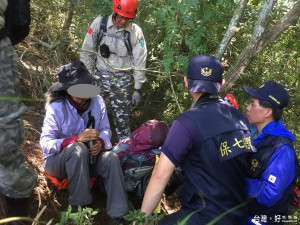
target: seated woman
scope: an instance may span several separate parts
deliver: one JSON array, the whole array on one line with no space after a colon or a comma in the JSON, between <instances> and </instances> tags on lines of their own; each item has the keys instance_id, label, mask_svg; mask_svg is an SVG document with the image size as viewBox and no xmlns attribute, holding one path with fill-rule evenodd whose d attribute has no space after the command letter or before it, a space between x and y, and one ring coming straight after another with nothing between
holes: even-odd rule
<instances>
[{"instance_id":1,"label":"seated woman","mask_svg":"<svg viewBox=\"0 0 300 225\"><path fill-rule=\"evenodd\" d=\"M43 152L45 173L60 179L68 178L69 204L74 206L91 204L92 200L90 184L90 168L94 168L92 172L104 178L104 184L107 195L107 213L114 221L128 213L128 205L120 163L116 154L110 151L103 151L112 147L110 140L111 134L105 103L102 97L98 95L100 91L98 87L91 84L96 78L90 74L84 64L80 60L61 67L58 72L59 81L49 88L47 95L46 112L40 140L40 145ZM95 158L94 162L90 161Z\"/></svg>"}]
</instances>

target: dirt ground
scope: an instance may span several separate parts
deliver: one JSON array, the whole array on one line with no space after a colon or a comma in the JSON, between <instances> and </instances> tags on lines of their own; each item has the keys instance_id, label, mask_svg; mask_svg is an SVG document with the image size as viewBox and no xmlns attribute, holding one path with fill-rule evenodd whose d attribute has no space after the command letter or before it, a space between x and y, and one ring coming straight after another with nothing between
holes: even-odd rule
<instances>
[{"instance_id":1,"label":"dirt ground","mask_svg":"<svg viewBox=\"0 0 300 225\"><path fill-rule=\"evenodd\" d=\"M26 103L28 109L23 115L25 131L25 138L23 143L21 144L20 149L25 152L27 166L32 168L36 171L38 178L37 184L32 199L32 204L30 210L30 217L35 218L46 205L45 211L40 215L39 221L43 221L47 222L53 219L52 225L59 222L61 212L67 210L68 204L68 190L58 190L44 174L42 152L39 146L39 140L45 111L44 108L44 103L36 102ZM106 212L106 200L104 194L101 193L97 187L92 188L93 202L91 206L94 209L99 209L99 213L95 217L95 224L100 225L109 224L109 218ZM165 215L176 211L179 207L177 200L175 196L171 196L164 199L162 203L162 211ZM136 209L140 208L141 201L136 199L133 203Z\"/></svg>"}]
</instances>

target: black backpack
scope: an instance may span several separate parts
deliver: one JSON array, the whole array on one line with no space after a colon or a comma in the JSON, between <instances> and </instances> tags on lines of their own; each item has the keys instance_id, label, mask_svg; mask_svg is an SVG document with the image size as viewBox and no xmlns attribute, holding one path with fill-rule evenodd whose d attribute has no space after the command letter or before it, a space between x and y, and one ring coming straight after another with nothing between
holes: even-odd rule
<instances>
[{"instance_id":1,"label":"black backpack","mask_svg":"<svg viewBox=\"0 0 300 225\"><path fill-rule=\"evenodd\" d=\"M5 13L5 27L7 34L10 39L12 43L12 45L15 45L19 43L24 40L29 33L29 29L31 20L30 11L30 0L8 0L8 4L7 9Z\"/></svg>"}]
</instances>

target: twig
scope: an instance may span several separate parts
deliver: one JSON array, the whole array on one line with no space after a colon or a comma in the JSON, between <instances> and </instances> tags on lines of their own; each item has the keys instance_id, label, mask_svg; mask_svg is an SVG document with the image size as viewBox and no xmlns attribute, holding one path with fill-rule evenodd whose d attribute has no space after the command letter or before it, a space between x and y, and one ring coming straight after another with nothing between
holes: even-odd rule
<instances>
[{"instance_id":1,"label":"twig","mask_svg":"<svg viewBox=\"0 0 300 225\"><path fill-rule=\"evenodd\" d=\"M58 46L61 42L60 41L53 45L51 45L45 42L40 40L37 38L30 35L27 37L32 40L37 42L43 46L52 50Z\"/></svg>"},{"instance_id":2,"label":"twig","mask_svg":"<svg viewBox=\"0 0 300 225\"><path fill-rule=\"evenodd\" d=\"M182 110L179 104L177 96L174 90L173 82L171 77L169 74L169 78L170 82L173 95L178 106L180 113L182 113Z\"/></svg>"},{"instance_id":3,"label":"twig","mask_svg":"<svg viewBox=\"0 0 300 225\"><path fill-rule=\"evenodd\" d=\"M47 207L48 206L44 206L40 212L38 213L34 219L34 220L32 224L33 225L35 225L41 222L39 221L38 221L41 216ZM45 223L44 221L43 223Z\"/></svg>"}]
</instances>

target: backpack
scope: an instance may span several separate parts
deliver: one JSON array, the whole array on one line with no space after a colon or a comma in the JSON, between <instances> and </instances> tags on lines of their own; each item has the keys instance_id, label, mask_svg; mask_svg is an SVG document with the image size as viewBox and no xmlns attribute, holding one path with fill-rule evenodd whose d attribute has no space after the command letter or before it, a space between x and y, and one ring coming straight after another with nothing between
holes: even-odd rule
<instances>
[{"instance_id":1,"label":"backpack","mask_svg":"<svg viewBox=\"0 0 300 225\"><path fill-rule=\"evenodd\" d=\"M163 144L167 136L169 129L167 124L163 122L156 120L149 120L134 131L130 135L130 140L125 140L118 143L112 150L114 152L118 155L121 163L124 177L126 191L130 194L131 197L134 197L139 199L143 197L149 180L156 161L156 155L160 155L161 151L160 148Z\"/></svg>"},{"instance_id":2,"label":"backpack","mask_svg":"<svg viewBox=\"0 0 300 225\"><path fill-rule=\"evenodd\" d=\"M103 16L101 21L100 26L98 37L98 40L96 49L98 49L98 44L99 46L101 41L103 37L103 36L108 35L106 36L111 36L111 35L115 37L115 38L119 38L123 39L125 45L130 56L131 60L133 60L132 47L130 40L130 32L124 30L124 37L120 37L113 34L107 33L107 28L108 16L106 15L107 16Z\"/></svg>"},{"instance_id":3,"label":"backpack","mask_svg":"<svg viewBox=\"0 0 300 225\"><path fill-rule=\"evenodd\" d=\"M30 11L30 0L9 0L8 3L7 9L5 13L5 27L7 34L10 39L12 43L12 45L15 45L19 43L24 40L29 33L29 29L31 20Z\"/></svg>"}]
</instances>

